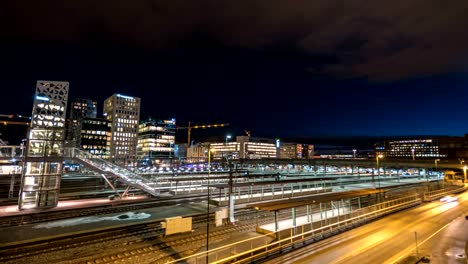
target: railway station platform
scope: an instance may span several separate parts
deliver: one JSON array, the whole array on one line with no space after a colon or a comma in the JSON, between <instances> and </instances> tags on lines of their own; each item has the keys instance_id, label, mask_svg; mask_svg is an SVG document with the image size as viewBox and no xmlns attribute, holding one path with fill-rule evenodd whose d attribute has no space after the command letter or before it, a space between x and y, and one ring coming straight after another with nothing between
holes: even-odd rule
<instances>
[{"instance_id":1,"label":"railway station platform","mask_svg":"<svg viewBox=\"0 0 468 264\"><path fill-rule=\"evenodd\" d=\"M257 232L264 234L269 234L274 232L288 229L288 230L294 227L300 226L314 222L323 220L332 217L346 214L350 212L349 208L339 208L331 210L326 210L321 213L315 213L305 216L296 217L295 220L289 219L278 221L278 230L274 230L276 229L275 222L263 225L257 227Z\"/></svg>"},{"instance_id":2,"label":"railway station platform","mask_svg":"<svg viewBox=\"0 0 468 264\"><path fill-rule=\"evenodd\" d=\"M115 205L134 202L137 200L143 201L149 198L144 195L136 195L134 196L129 196L119 200L110 200L106 197L100 198L80 199L76 200L69 200L59 201L57 207L52 208L45 210L44 209L40 210L36 209L24 210L20 211L17 204L13 205L0 206L0 217L5 217L19 215L25 215L48 211L49 212L65 210L69 209L86 208L107 205Z\"/></svg>"},{"instance_id":3,"label":"railway station platform","mask_svg":"<svg viewBox=\"0 0 468 264\"><path fill-rule=\"evenodd\" d=\"M275 188L266 188L263 190L256 192L250 190L249 193L241 195L237 194L234 194L236 204L248 203L253 202L267 200L279 199L297 196L315 194L332 191L332 189L330 188L316 187L318 188L306 188L285 190L285 189L275 191ZM210 199L210 203L214 204L218 206L227 206L229 202L229 198L226 193L223 197L215 198Z\"/></svg>"}]
</instances>

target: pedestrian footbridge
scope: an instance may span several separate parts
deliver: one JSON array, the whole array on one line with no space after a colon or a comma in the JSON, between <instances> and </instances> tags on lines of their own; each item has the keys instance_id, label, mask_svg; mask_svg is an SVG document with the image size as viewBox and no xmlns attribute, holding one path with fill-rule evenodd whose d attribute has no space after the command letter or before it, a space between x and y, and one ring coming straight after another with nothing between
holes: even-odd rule
<instances>
[{"instance_id":1,"label":"pedestrian footbridge","mask_svg":"<svg viewBox=\"0 0 468 264\"><path fill-rule=\"evenodd\" d=\"M88 152L86 152L76 148L64 148L64 158L69 159L90 169L99 173L105 177L113 177L130 186L144 191L149 194L153 196L159 196L160 192L159 189L155 188L156 183L137 174L127 169L115 164L108 161L102 159Z\"/></svg>"}]
</instances>

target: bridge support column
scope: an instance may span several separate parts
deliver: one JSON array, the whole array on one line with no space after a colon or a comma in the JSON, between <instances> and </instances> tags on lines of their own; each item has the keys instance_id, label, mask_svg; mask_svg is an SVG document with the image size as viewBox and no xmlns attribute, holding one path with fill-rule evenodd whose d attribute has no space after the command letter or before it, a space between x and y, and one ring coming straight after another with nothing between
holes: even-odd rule
<instances>
[{"instance_id":1,"label":"bridge support column","mask_svg":"<svg viewBox=\"0 0 468 264\"><path fill-rule=\"evenodd\" d=\"M319 206L320 215L320 219L323 219L322 210L322 203L320 203Z\"/></svg>"},{"instance_id":2,"label":"bridge support column","mask_svg":"<svg viewBox=\"0 0 468 264\"><path fill-rule=\"evenodd\" d=\"M325 202L324 206L325 204L324 216L325 214L325 223L328 224L328 219L327 210L327 206Z\"/></svg>"},{"instance_id":3,"label":"bridge support column","mask_svg":"<svg viewBox=\"0 0 468 264\"><path fill-rule=\"evenodd\" d=\"M229 204L229 220L231 223L235 223L234 206L235 208L235 195L233 189L233 178L232 165L230 161L229 162Z\"/></svg>"},{"instance_id":4,"label":"bridge support column","mask_svg":"<svg viewBox=\"0 0 468 264\"><path fill-rule=\"evenodd\" d=\"M296 233L296 208L292 208L292 226L294 229L294 236Z\"/></svg>"},{"instance_id":5,"label":"bridge support column","mask_svg":"<svg viewBox=\"0 0 468 264\"><path fill-rule=\"evenodd\" d=\"M275 220L275 232L277 232L279 228L278 217L278 211L275 210L274 212Z\"/></svg>"},{"instance_id":6,"label":"bridge support column","mask_svg":"<svg viewBox=\"0 0 468 264\"><path fill-rule=\"evenodd\" d=\"M15 174L10 174L11 176L10 186L9 191L8 198L11 199L13 198L14 194L14 190L15 178Z\"/></svg>"}]
</instances>

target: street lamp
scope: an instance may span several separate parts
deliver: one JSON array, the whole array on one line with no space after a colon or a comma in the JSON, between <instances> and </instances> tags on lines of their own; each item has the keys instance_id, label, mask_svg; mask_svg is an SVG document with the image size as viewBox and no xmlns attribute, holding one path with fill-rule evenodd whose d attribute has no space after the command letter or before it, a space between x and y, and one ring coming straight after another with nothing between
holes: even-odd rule
<instances>
[{"instance_id":1,"label":"street lamp","mask_svg":"<svg viewBox=\"0 0 468 264\"><path fill-rule=\"evenodd\" d=\"M413 148L411 149L412 153L412 160L415 160L415 148Z\"/></svg>"},{"instance_id":2,"label":"street lamp","mask_svg":"<svg viewBox=\"0 0 468 264\"><path fill-rule=\"evenodd\" d=\"M209 206L210 202L210 182L211 162L211 152L215 152L213 148L212 150L210 145L208 148L208 170L207 189L207 204L206 227L207 231L206 240L206 263L208 264L209 262L209 252L208 254L209 248L209 216L210 210Z\"/></svg>"},{"instance_id":3,"label":"street lamp","mask_svg":"<svg viewBox=\"0 0 468 264\"><path fill-rule=\"evenodd\" d=\"M25 153L25 150L24 152L26 145L27 139L22 139L21 146L20 144L21 148L21 157L23 157Z\"/></svg>"},{"instance_id":4,"label":"street lamp","mask_svg":"<svg viewBox=\"0 0 468 264\"><path fill-rule=\"evenodd\" d=\"M384 157L382 154L380 154L376 156L377 169L378 173L378 177L379 189L380 187L380 171L379 160Z\"/></svg>"},{"instance_id":5,"label":"street lamp","mask_svg":"<svg viewBox=\"0 0 468 264\"><path fill-rule=\"evenodd\" d=\"M353 158L356 158L356 155L357 149L353 149L352 152L353 150Z\"/></svg>"},{"instance_id":6,"label":"street lamp","mask_svg":"<svg viewBox=\"0 0 468 264\"><path fill-rule=\"evenodd\" d=\"M467 180L467 169L468 167L465 165L463 168L464 176L463 182L464 184Z\"/></svg>"},{"instance_id":7,"label":"street lamp","mask_svg":"<svg viewBox=\"0 0 468 264\"><path fill-rule=\"evenodd\" d=\"M227 135L225 139L225 143L226 143L229 141L227 140L232 138L231 135Z\"/></svg>"}]
</instances>

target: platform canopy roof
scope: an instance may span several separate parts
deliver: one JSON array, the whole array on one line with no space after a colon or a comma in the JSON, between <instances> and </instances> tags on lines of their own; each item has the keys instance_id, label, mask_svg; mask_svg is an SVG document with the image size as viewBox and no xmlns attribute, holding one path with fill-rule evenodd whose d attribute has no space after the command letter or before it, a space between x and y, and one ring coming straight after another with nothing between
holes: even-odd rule
<instances>
[{"instance_id":1,"label":"platform canopy roof","mask_svg":"<svg viewBox=\"0 0 468 264\"><path fill-rule=\"evenodd\" d=\"M301 207L303 206L329 202L334 201L371 195L387 191L383 189L362 189L360 190L356 190L340 192L333 192L321 194L317 194L299 197L296 197L268 202L257 203L249 204L245 207L252 208L257 210L272 211L277 211L285 209Z\"/></svg>"}]
</instances>

